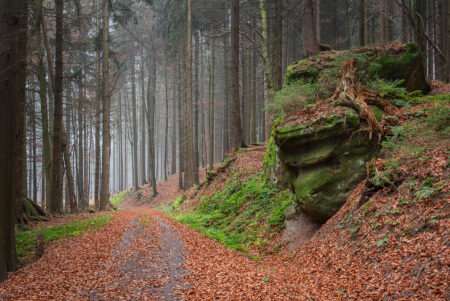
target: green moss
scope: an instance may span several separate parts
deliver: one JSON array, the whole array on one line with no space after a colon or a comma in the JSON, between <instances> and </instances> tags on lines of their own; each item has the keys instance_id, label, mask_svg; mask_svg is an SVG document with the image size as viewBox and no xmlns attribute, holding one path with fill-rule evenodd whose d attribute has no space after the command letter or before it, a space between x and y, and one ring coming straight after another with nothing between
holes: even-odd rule
<instances>
[{"instance_id":1,"label":"green moss","mask_svg":"<svg viewBox=\"0 0 450 301\"><path fill-rule=\"evenodd\" d=\"M377 106L371 105L370 108L378 121L380 122L382 119L383 114L383 110L381 109Z\"/></svg>"},{"instance_id":2,"label":"green moss","mask_svg":"<svg viewBox=\"0 0 450 301\"><path fill-rule=\"evenodd\" d=\"M127 191L123 191L115 195L110 199L110 203L113 205L117 206L121 204L127 198L131 192L131 190L125 190Z\"/></svg>"},{"instance_id":3,"label":"green moss","mask_svg":"<svg viewBox=\"0 0 450 301\"><path fill-rule=\"evenodd\" d=\"M47 243L69 237L77 236L87 232L95 231L101 227L107 225L112 220L112 215L104 215L106 216L97 217L73 222L62 225L51 227L30 230L22 231L16 231L16 242L17 254L20 264L23 265L27 264L33 261L36 244L36 234L42 234L44 238L44 242Z\"/></svg>"},{"instance_id":4,"label":"green moss","mask_svg":"<svg viewBox=\"0 0 450 301\"><path fill-rule=\"evenodd\" d=\"M222 190L209 197L201 199L198 207L187 213L175 209L171 214L177 220L224 244L230 248L245 251L251 248L256 247L264 249L268 242L267 237L279 232L284 226L284 211L286 207L293 203L292 193L285 191L280 191L274 185L263 180L260 175L254 175L242 182L238 176L229 179Z\"/></svg>"},{"instance_id":5,"label":"green moss","mask_svg":"<svg viewBox=\"0 0 450 301\"><path fill-rule=\"evenodd\" d=\"M426 90L426 85L422 63L422 56L419 48L417 44L407 44L407 51L400 54L402 55L384 54L370 63L368 74L368 79L381 78L391 81L404 80L404 86L408 91L421 90Z\"/></svg>"}]
</instances>

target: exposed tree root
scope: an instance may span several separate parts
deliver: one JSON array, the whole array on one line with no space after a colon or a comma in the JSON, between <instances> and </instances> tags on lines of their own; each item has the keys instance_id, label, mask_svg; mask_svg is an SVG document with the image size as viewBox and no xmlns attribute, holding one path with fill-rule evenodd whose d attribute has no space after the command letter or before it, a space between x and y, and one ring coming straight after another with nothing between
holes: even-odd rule
<instances>
[{"instance_id":1,"label":"exposed tree root","mask_svg":"<svg viewBox=\"0 0 450 301\"><path fill-rule=\"evenodd\" d=\"M363 120L367 122L369 130L369 138L371 139L374 133L380 140L383 135L383 130L372 111L367 104L374 104L383 108L383 110L390 111L391 109L388 103L377 97L377 95L366 90L360 83L356 82L355 78L358 68L358 61L355 59L351 59L343 62L340 72L340 77L336 89L332 98L336 105L349 107L355 109Z\"/></svg>"},{"instance_id":2,"label":"exposed tree root","mask_svg":"<svg viewBox=\"0 0 450 301\"><path fill-rule=\"evenodd\" d=\"M32 200L28 198L24 197L22 203L23 210L23 214L18 216L17 219L17 223L20 224L28 224L30 221L35 220L48 220L48 216L46 212L36 203Z\"/></svg>"}]
</instances>

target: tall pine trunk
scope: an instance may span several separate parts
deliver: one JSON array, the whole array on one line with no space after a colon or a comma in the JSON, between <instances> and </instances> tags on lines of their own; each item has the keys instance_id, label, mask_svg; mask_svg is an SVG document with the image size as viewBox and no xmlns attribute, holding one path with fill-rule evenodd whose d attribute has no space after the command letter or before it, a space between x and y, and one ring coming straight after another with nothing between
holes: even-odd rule
<instances>
[{"instance_id":1,"label":"tall pine trunk","mask_svg":"<svg viewBox=\"0 0 450 301\"><path fill-rule=\"evenodd\" d=\"M232 64L232 85L231 90L232 97L231 104L232 108L231 121L231 134L230 132L231 140L231 147L236 150L240 145L241 147L243 143L242 136L242 132L240 111L239 80L239 51L240 11L240 7L239 0L232 0L231 15L231 34Z\"/></svg>"},{"instance_id":2,"label":"tall pine trunk","mask_svg":"<svg viewBox=\"0 0 450 301\"><path fill-rule=\"evenodd\" d=\"M55 0L56 18L55 54L55 74L54 97L54 109L53 132L52 176L52 182L50 206L50 212L57 213L62 211L62 132L62 111L63 103L62 105L63 89L63 13L64 5L63 0Z\"/></svg>"},{"instance_id":3,"label":"tall pine trunk","mask_svg":"<svg viewBox=\"0 0 450 301\"><path fill-rule=\"evenodd\" d=\"M110 147L111 143L110 128L110 102L109 79L109 15L108 0L102 0L102 23L103 27L102 34L102 47L103 53L102 62L103 76L102 80L103 126L102 160L102 173L101 180L100 203L99 209L104 211L109 203L109 192L110 170Z\"/></svg>"},{"instance_id":4,"label":"tall pine trunk","mask_svg":"<svg viewBox=\"0 0 450 301\"><path fill-rule=\"evenodd\" d=\"M136 191L139 187L138 170L138 145L137 122L136 99L136 91L135 68L135 57L133 56L131 61L130 72L131 70L132 92L132 132L133 162L133 168L132 166L133 174L133 186Z\"/></svg>"},{"instance_id":5,"label":"tall pine trunk","mask_svg":"<svg viewBox=\"0 0 450 301\"><path fill-rule=\"evenodd\" d=\"M214 102L215 94L214 96L215 82L214 74L215 70L214 62L215 56L215 41L214 37L210 36L210 70L209 75L210 73L209 84L210 82L209 91L209 123L208 121L209 129L208 131L209 135L209 154L208 158L209 166L209 170L213 170L214 166L214 106L215 100Z\"/></svg>"},{"instance_id":6,"label":"tall pine trunk","mask_svg":"<svg viewBox=\"0 0 450 301\"><path fill-rule=\"evenodd\" d=\"M187 159L186 160L186 175L185 188L191 187L195 182L195 176L194 172L195 164L194 156L193 133L193 115L192 86L192 21L191 4L191 0L187 0L188 9L188 13L187 20L188 18L187 35L187 66L186 70L187 98L186 108L187 116L185 116L186 120L187 133L186 138Z\"/></svg>"},{"instance_id":7,"label":"tall pine trunk","mask_svg":"<svg viewBox=\"0 0 450 301\"><path fill-rule=\"evenodd\" d=\"M145 108L145 60L144 55L141 58L141 101L140 119L141 123L141 145L140 143L141 148L140 152L141 154L140 159L141 157L140 168L140 180L142 185L147 184L146 175L146 133L145 129L146 125L146 122L145 115L146 117Z\"/></svg>"}]
</instances>

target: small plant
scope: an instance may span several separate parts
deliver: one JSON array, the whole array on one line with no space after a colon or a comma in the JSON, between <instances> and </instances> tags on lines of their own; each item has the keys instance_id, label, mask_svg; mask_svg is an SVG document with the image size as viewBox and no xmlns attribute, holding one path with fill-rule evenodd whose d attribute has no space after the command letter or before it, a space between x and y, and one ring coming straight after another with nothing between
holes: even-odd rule
<instances>
[{"instance_id":1,"label":"small plant","mask_svg":"<svg viewBox=\"0 0 450 301\"><path fill-rule=\"evenodd\" d=\"M389 243L389 237L386 235L384 238L379 240L376 245L377 247L381 247L388 243Z\"/></svg>"}]
</instances>

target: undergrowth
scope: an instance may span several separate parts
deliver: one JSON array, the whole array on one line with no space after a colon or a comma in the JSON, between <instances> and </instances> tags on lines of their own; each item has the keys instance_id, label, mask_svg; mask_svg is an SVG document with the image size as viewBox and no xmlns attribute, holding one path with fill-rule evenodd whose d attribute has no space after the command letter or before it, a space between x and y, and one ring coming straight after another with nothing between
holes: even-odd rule
<instances>
[{"instance_id":1,"label":"undergrowth","mask_svg":"<svg viewBox=\"0 0 450 301\"><path fill-rule=\"evenodd\" d=\"M47 243L65 238L77 236L87 232L91 232L95 231L101 227L107 225L112 220L112 215L106 215L104 216L91 218L51 227L21 231L16 231L16 248L20 265L24 265L33 261L36 244L36 234L43 234L44 242Z\"/></svg>"},{"instance_id":2,"label":"undergrowth","mask_svg":"<svg viewBox=\"0 0 450 301\"><path fill-rule=\"evenodd\" d=\"M115 195L110 199L110 203L115 206L117 206L121 204L121 203L125 201L125 200L131 192L131 190L125 190L127 191L123 191Z\"/></svg>"},{"instance_id":3,"label":"undergrowth","mask_svg":"<svg viewBox=\"0 0 450 301\"><path fill-rule=\"evenodd\" d=\"M273 252L280 246L269 248L270 239L279 233L284 227L284 209L293 202L292 194L287 191L280 191L272 184L265 181L261 175L251 175L245 180L240 180L239 174L228 179L223 189L208 197L201 198L199 205L195 208L186 212L180 208L183 198L181 197L162 209L171 214L173 218L201 232L206 236L214 239L233 249L247 252L255 249Z\"/></svg>"}]
</instances>

